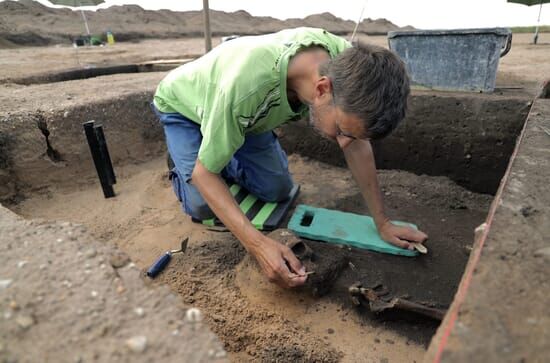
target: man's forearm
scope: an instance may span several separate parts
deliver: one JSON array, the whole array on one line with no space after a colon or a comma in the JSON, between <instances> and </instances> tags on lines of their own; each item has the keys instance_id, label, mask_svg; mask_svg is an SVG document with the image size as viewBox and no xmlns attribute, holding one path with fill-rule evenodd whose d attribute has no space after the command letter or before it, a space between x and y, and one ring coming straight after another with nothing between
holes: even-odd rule
<instances>
[{"instance_id":1,"label":"man's forearm","mask_svg":"<svg viewBox=\"0 0 550 363\"><path fill-rule=\"evenodd\" d=\"M257 248L263 236L262 234L255 229L248 219L242 212L230 192L228 188L219 175L213 173L208 170L197 159L195 168L192 175L192 181L215 214L224 224L243 244L246 249L251 252Z\"/></svg>"},{"instance_id":2,"label":"man's forearm","mask_svg":"<svg viewBox=\"0 0 550 363\"><path fill-rule=\"evenodd\" d=\"M372 147L368 140L355 140L343 148L346 161L357 183L366 202L370 212L374 219L378 229L387 221L387 218L384 209L382 197L378 182L374 157Z\"/></svg>"},{"instance_id":3,"label":"man's forearm","mask_svg":"<svg viewBox=\"0 0 550 363\"><path fill-rule=\"evenodd\" d=\"M264 235L253 227L253 226L241 210L220 176L209 171L197 160L192 176L193 182L214 213L241 242L248 252L253 255L270 281L278 284L283 287L295 287L303 284L307 278L304 267L288 247Z\"/></svg>"}]
</instances>

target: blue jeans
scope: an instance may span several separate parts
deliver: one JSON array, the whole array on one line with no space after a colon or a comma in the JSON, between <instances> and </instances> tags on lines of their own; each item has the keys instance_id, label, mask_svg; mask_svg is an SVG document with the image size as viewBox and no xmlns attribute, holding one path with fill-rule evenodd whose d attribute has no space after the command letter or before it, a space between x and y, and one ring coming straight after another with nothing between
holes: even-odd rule
<instances>
[{"instance_id":1,"label":"blue jeans","mask_svg":"<svg viewBox=\"0 0 550 363\"><path fill-rule=\"evenodd\" d=\"M285 200L289 196L293 183L288 167L287 157L280 145L273 131L263 133L246 135L244 143L220 174L228 182L237 183L262 200L272 202ZM199 125L178 113L162 113L152 104L153 109L163 126L165 134L168 151L175 165L170 172L170 178L175 193L182 205L183 211L196 219L201 220L213 218L214 214L195 186L191 182L191 177L197 158L202 139Z\"/></svg>"}]
</instances>

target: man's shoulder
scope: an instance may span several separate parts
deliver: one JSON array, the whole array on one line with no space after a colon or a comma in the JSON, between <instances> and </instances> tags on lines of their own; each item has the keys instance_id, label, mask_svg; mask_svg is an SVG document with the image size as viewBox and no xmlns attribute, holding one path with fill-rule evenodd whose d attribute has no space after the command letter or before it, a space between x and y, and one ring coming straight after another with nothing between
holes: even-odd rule
<instances>
[{"instance_id":1,"label":"man's shoulder","mask_svg":"<svg viewBox=\"0 0 550 363\"><path fill-rule=\"evenodd\" d=\"M332 33L322 28L302 27L289 29L279 32L288 39L288 44L293 43L299 46L308 46L314 44L320 45L326 48L334 57L346 49L352 46L346 39L338 35Z\"/></svg>"}]
</instances>

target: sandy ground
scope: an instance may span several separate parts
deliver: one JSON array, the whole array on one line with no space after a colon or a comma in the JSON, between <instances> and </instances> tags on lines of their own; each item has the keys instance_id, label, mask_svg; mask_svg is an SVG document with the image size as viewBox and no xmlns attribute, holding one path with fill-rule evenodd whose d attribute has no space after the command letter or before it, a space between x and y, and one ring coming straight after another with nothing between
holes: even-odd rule
<instances>
[{"instance_id":1,"label":"sandy ground","mask_svg":"<svg viewBox=\"0 0 550 363\"><path fill-rule=\"evenodd\" d=\"M202 54L204 50L204 42L202 38L182 38L163 40L147 40L137 43L125 42L106 47L75 48L68 46L40 47L26 47L10 49L0 49L0 63L2 70L0 77L0 83L6 82L6 79L18 78L75 68L88 67L95 67L119 64L124 64L163 59L177 59ZM497 86L504 87L524 87L535 90L542 80L550 77L550 33L542 33L539 38L539 45L530 44L532 40L532 34L514 34L511 51L501 59L497 79ZM387 38L383 36L372 36L360 35L360 40L387 47ZM219 44L219 37L214 37L213 45ZM40 59L40 67L36 67L36 59Z\"/></svg>"},{"instance_id":2,"label":"sandy ground","mask_svg":"<svg viewBox=\"0 0 550 363\"><path fill-rule=\"evenodd\" d=\"M181 295L184 302L205 309L210 326L221 338L234 361L253 360L280 361L308 361L381 362L420 361L437 325L423 320L380 319L371 315L360 314L331 295L313 300L308 293L283 291L268 283L260 273L240 265L245 253L239 243L228 233L211 232L191 222L181 212L166 178L164 158L139 165L131 165L118 169L117 198L104 200L96 184L77 190L58 190L52 188L13 207L14 211L25 217L72 221L85 224L97 238L108 243L114 243L127 253L138 266L145 268L165 250L177 248L182 237L191 236L190 250L186 256L176 258L160 279ZM454 244L455 266L445 269L453 276L455 288L473 241L471 230L483 221L491 197L468 192L442 177L420 177L406 172L382 171L381 176L389 211L393 217L416 222L434 238L432 253L437 256L449 245L437 246L437 241L449 240ZM303 187L299 202L357 212L364 209L353 181L347 170L292 156L289 161L295 178ZM402 201L413 198L414 202L405 208Z\"/></svg>"},{"instance_id":3,"label":"sandy ground","mask_svg":"<svg viewBox=\"0 0 550 363\"><path fill-rule=\"evenodd\" d=\"M183 38L170 40L146 40L139 42L121 42L112 46L98 47L86 47L74 48L68 45L48 47L24 47L9 49L0 49L0 63L3 69L0 79L0 84L7 78L21 78L33 75L57 72L62 70L125 64L164 59L179 59L204 54L204 40L199 38ZM213 45L219 44L219 38L213 38ZM40 59L40 66L36 67L37 59Z\"/></svg>"}]
</instances>

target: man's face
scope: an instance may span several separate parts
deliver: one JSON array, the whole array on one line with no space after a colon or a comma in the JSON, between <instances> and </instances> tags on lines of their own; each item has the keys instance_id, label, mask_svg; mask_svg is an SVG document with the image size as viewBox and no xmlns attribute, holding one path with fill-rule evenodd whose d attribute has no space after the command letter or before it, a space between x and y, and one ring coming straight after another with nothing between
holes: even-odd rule
<instances>
[{"instance_id":1,"label":"man's face","mask_svg":"<svg viewBox=\"0 0 550 363\"><path fill-rule=\"evenodd\" d=\"M337 140L340 145L347 144L355 139L365 138L363 122L356 115L345 112L335 103L334 94L331 81L328 77L322 76L315 81L312 85L311 93L312 95L310 103L308 103L309 113L309 125L324 137L333 140Z\"/></svg>"},{"instance_id":2,"label":"man's face","mask_svg":"<svg viewBox=\"0 0 550 363\"><path fill-rule=\"evenodd\" d=\"M362 124L359 118L351 114L345 113L330 100L330 102L316 104L314 103L309 105L309 125L313 127L316 131L326 138L334 140L342 136L351 139L355 139L362 138L363 134L362 129Z\"/></svg>"}]
</instances>

